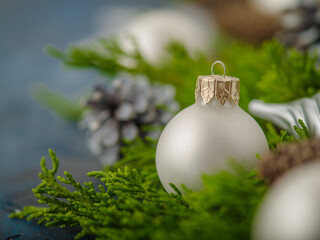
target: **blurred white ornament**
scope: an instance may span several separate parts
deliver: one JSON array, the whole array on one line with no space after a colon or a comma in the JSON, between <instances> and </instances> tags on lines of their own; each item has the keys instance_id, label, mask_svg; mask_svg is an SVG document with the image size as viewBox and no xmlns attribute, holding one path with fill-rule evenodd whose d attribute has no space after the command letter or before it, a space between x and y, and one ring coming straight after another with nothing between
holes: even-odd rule
<instances>
[{"instance_id":1,"label":"blurred white ornament","mask_svg":"<svg viewBox=\"0 0 320 240\"><path fill-rule=\"evenodd\" d=\"M126 52L132 52L136 49L132 38L134 39L143 57L147 60L154 64L161 62L166 56L166 48L170 42L175 41L183 43L187 50L192 54L198 51L205 52L210 51L210 47L213 37L213 27L210 20L206 18L204 13L199 14L198 9L192 8L193 12L180 9L180 10L174 8L170 9L164 9L147 11L133 17L124 28L119 32L120 44Z\"/></svg>"},{"instance_id":2,"label":"blurred white ornament","mask_svg":"<svg viewBox=\"0 0 320 240\"><path fill-rule=\"evenodd\" d=\"M183 44L191 55L197 52L207 52L211 50L212 44L215 34L215 27L212 20L207 13L195 5L189 4L181 4L179 5L171 5L171 7L140 11L142 10L138 8L126 7L102 9L97 15L95 23L95 30L93 35L79 41L78 44L90 47L102 54L109 54L105 47L100 41L93 41L100 38L106 38L115 37L124 51L130 54L135 52L137 46L142 56L148 61L153 64L158 64L168 56L166 47L174 40ZM133 58L124 55L118 57L118 62L124 66L129 67L135 67L137 63Z\"/></svg>"},{"instance_id":3,"label":"blurred white ornament","mask_svg":"<svg viewBox=\"0 0 320 240\"><path fill-rule=\"evenodd\" d=\"M304 98L300 99L287 103L278 104L272 103L265 103L259 100L252 100L249 105L249 112L254 115L261 118L271 122L283 129L287 131L293 135L297 136L297 135L293 128L294 124L298 126L298 120L301 118L306 125L312 136L320 137L320 93L319 93L310 98Z\"/></svg>"},{"instance_id":4,"label":"blurred white ornament","mask_svg":"<svg viewBox=\"0 0 320 240\"><path fill-rule=\"evenodd\" d=\"M199 76L197 81L196 92L196 102L191 106L178 113L168 124L162 133L157 146L156 155L156 167L162 184L168 192L174 192L169 183L174 183L179 189L182 183L194 190L199 190L202 186L201 174L213 174L220 170L231 170L227 160L233 159L239 162L245 167L249 169L256 167L257 160L256 155L268 151L268 145L263 132L260 127L253 118L238 106L239 96L239 79L229 76L211 75L209 76Z\"/></svg>"},{"instance_id":5,"label":"blurred white ornament","mask_svg":"<svg viewBox=\"0 0 320 240\"><path fill-rule=\"evenodd\" d=\"M316 240L320 239L320 204L320 165L319 161L300 166L290 171L280 178L268 192L259 208L254 221L253 227L252 240Z\"/></svg>"}]
</instances>

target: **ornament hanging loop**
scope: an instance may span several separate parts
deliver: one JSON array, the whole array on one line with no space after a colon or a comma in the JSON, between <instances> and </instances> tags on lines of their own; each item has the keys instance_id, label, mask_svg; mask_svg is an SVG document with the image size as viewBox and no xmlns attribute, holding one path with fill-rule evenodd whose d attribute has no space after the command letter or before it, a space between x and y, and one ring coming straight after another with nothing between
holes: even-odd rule
<instances>
[{"instance_id":1,"label":"ornament hanging loop","mask_svg":"<svg viewBox=\"0 0 320 240\"><path fill-rule=\"evenodd\" d=\"M225 78L226 73L226 69L224 63L220 61L216 61L212 64L211 68L211 72L213 76L214 75L213 70L214 65L218 63L222 65L224 70L223 78L224 76Z\"/></svg>"},{"instance_id":2,"label":"ornament hanging loop","mask_svg":"<svg viewBox=\"0 0 320 240\"><path fill-rule=\"evenodd\" d=\"M227 101L231 101L235 107L239 104L240 88L240 81L238 78L230 76L226 76L226 69L224 63L220 61L215 61L211 67L211 71L212 75L198 76L195 92L196 102L200 95L203 104L207 104L213 99L217 99L219 103L223 106ZM215 75L213 72L213 66L218 63L221 64L224 70L224 75Z\"/></svg>"}]
</instances>

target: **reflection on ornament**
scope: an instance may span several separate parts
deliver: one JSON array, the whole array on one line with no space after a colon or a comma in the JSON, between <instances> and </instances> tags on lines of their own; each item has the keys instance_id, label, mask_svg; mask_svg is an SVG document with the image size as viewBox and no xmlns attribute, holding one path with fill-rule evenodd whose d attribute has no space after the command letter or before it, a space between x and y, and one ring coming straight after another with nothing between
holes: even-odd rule
<instances>
[{"instance_id":1,"label":"reflection on ornament","mask_svg":"<svg viewBox=\"0 0 320 240\"><path fill-rule=\"evenodd\" d=\"M261 118L271 122L295 136L297 135L293 128L294 124L298 126L298 120L301 118L308 128L312 136L320 137L320 93L319 93L310 98L304 98L287 103L281 104L269 103L265 103L259 100L254 100L250 102L249 107L249 112L254 115Z\"/></svg>"},{"instance_id":2,"label":"reflection on ornament","mask_svg":"<svg viewBox=\"0 0 320 240\"><path fill-rule=\"evenodd\" d=\"M243 166L249 169L256 167L257 161L256 155L268 151L268 145L265 137L260 127L253 118L238 106L239 94L239 79L234 77L226 76L211 75L209 76L199 76L196 85L196 103L185 109L175 116L167 125L162 133L158 143L156 154L156 165L159 177L165 189L170 193L174 190L168 185L173 182L179 189L182 183L194 190L200 189L202 185L201 176L203 173L208 174L213 174L220 170L230 170L228 160L233 159L240 162Z\"/></svg>"},{"instance_id":3,"label":"reflection on ornament","mask_svg":"<svg viewBox=\"0 0 320 240\"><path fill-rule=\"evenodd\" d=\"M319 226L320 222L320 163L318 159L313 162L306 165L300 166L290 171L277 181L273 187L269 190L257 212L253 226L253 240L315 240L320 239L320 230Z\"/></svg>"}]
</instances>

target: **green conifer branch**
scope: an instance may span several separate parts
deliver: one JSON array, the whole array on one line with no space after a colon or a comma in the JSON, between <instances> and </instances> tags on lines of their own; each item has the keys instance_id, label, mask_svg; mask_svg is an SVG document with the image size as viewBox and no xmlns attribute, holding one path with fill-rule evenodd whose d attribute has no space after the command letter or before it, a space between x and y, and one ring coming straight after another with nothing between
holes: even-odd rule
<instances>
[{"instance_id":1,"label":"green conifer branch","mask_svg":"<svg viewBox=\"0 0 320 240\"><path fill-rule=\"evenodd\" d=\"M266 129L265 133L271 150L275 150L278 146L279 144L286 143L303 140L306 139L311 138L311 135L303 120L299 119L298 122L298 126L294 125L293 127L295 131L298 136L298 138L288 134L287 131L282 130L278 131L274 126L274 125L270 122L266 124Z\"/></svg>"},{"instance_id":2,"label":"green conifer branch","mask_svg":"<svg viewBox=\"0 0 320 240\"><path fill-rule=\"evenodd\" d=\"M167 194L161 185L155 168L154 157L156 142L151 140L146 141L138 140L127 145L122 151L125 157L114 166L107 168L103 171L90 171L87 176L99 179L101 183L96 187L92 182L78 183L68 171L64 171L64 176L55 176L59 165L59 160L50 148L49 153L52 163L52 169L47 169L45 157L41 161L41 172L39 176L42 181L33 191L39 203L48 205L44 207L27 206L9 216L15 218L27 218L27 220L38 220L39 224L45 223L47 227L58 225L62 227L71 226L81 226L82 230L75 238L80 238L86 235L91 235L98 239L222 239L249 239L251 222L255 211L267 188L266 184L258 176L257 171L247 172L237 164L232 164L236 174L221 172L212 176L208 175L203 176L204 189L197 193L183 186L184 195L171 183L172 188L176 190L176 193ZM272 125L268 125L271 143L276 143L275 148L280 142L299 141L283 131L279 134ZM301 138L311 137L302 119L298 121L300 126L295 128ZM68 190L71 186L75 191Z\"/></svg>"},{"instance_id":3,"label":"green conifer branch","mask_svg":"<svg viewBox=\"0 0 320 240\"><path fill-rule=\"evenodd\" d=\"M300 118L298 121L298 126L296 125L295 124L294 129L298 135L301 140L303 140L311 137L310 133L305 124Z\"/></svg>"},{"instance_id":4,"label":"green conifer branch","mask_svg":"<svg viewBox=\"0 0 320 240\"><path fill-rule=\"evenodd\" d=\"M150 183L154 178L148 178L150 172L156 170L150 167L147 174L142 168L141 172L129 166L123 166L115 171L93 171L87 174L102 181L97 190L91 182L82 184L78 183L68 172L64 173L65 177L55 177L59 162L53 151L49 149L49 155L53 162L53 169L46 168L44 157L41 161L42 173L38 176L43 180L33 192L41 204L48 204L47 208L28 206L10 215L10 217L32 220L37 219L39 224L44 223L49 227L58 225L62 227L69 226L81 226L82 230L75 238L80 238L86 235L92 235L99 239L160 239L164 237L170 239L205 239L212 234L212 228L217 231L212 239L219 239L226 234L243 240L249 233L249 223L253 212L266 187L258 178L256 173L236 175L225 173L204 177L204 190L197 193L185 188L185 196L177 190L177 194L167 194L159 184ZM75 191L68 190L60 183L73 187ZM202 226L202 237L198 238L199 230ZM233 201L241 196L241 201ZM243 211L243 207L250 210L251 211ZM213 224L209 229L208 223ZM150 148L154 149L151 143ZM233 215L229 216L232 211Z\"/></svg>"},{"instance_id":5,"label":"green conifer branch","mask_svg":"<svg viewBox=\"0 0 320 240\"><path fill-rule=\"evenodd\" d=\"M308 52L303 53L291 48L287 48L275 40L265 42L261 47L256 47L239 43L231 43L222 45L219 49L221 58L224 58L230 72L241 79L241 95L243 107L246 107L252 99L260 99L267 102L277 103L278 102L286 102L298 99L304 97L310 97L320 91L320 81L313 81L320 78L320 70L317 63L319 55L315 52L312 53Z\"/></svg>"},{"instance_id":6,"label":"green conifer branch","mask_svg":"<svg viewBox=\"0 0 320 240\"><path fill-rule=\"evenodd\" d=\"M39 103L44 107L50 110L60 117L67 120L72 121L77 121L81 118L82 114L86 108L86 107L81 105L76 101L71 100L62 94L52 90L44 85L42 84L35 84L32 93L32 97Z\"/></svg>"},{"instance_id":7,"label":"green conifer branch","mask_svg":"<svg viewBox=\"0 0 320 240\"><path fill-rule=\"evenodd\" d=\"M169 83L180 89L177 93L177 99L183 108L194 103L194 99L189 97L194 95L195 82L199 73L210 74L210 67L211 63L206 54L200 53L194 58L190 56L182 44L173 41L168 47L169 59L165 59L158 67L150 63L142 57L138 48L132 53L128 53L122 50L120 46L115 39L103 39L97 41L95 46L71 46L64 52L52 46L48 46L46 50L48 54L61 60L66 66L74 68L84 68L96 70L104 75L112 76L124 73L136 75L145 75L153 82ZM124 58L134 63L133 66L127 66L121 63Z\"/></svg>"},{"instance_id":8,"label":"green conifer branch","mask_svg":"<svg viewBox=\"0 0 320 240\"><path fill-rule=\"evenodd\" d=\"M309 53L302 53L286 47L274 40L267 42L260 47L255 47L235 42L231 43L227 40L221 45L217 46L213 50L217 56L211 56L208 54L200 53L192 58L182 44L173 41L168 47L169 58L156 66L150 63L142 57L138 48L134 52L129 54L122 49L115 39L102 39L92 45L86 46L71 46L64 52L51 46L47 47L47 53L61 60L66 66L80 68L90 68L111 76L123 73L146 75L152 82L159 82L172 84L180 90L177 93L177 99L184 108L194 103L193 96L197 75L203 75L210 74L210 69L213 59L221 59L227 65L227 74L241 78L241 91L240 106L246 110L250 101L255 98L270 102L285 102L297 99L303 97L309 97L320 91L320 82L313 79L320 79L320 69L317 68L317 64L318 55ZM121 63L122 58L127 58L134 62L133 66L126 66ZM219 74L219 69L216 69L214 73Z\"/></svg>"}]
</instances>

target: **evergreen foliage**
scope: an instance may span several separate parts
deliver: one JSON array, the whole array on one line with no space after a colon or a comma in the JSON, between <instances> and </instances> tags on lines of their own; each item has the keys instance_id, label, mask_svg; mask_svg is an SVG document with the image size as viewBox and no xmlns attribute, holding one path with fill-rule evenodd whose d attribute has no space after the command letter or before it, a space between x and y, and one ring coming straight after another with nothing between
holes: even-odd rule
<instances>
[{"instance_id":1,"label":"evergreen foliage","mask_svg":"<svg viewBox=\"0 0 320 240\"><path fill-rule=\"evenodd\" d=\"M167 194L161 185L157 174L154 162L156 144L154 140L143 141L138 139L122 149L124 158L112 166L108 167L102 171L91 171L87 175L98 179L102 182L97 187L91 182L86 182L82 185L75 180L69 172L64 172L65 177L55 176L59 165L59 161L54 152L49 149L49 154L53 164L52 170L47 168L45 157L41 161L42 172L38 175L42 182L33 191L40 204L47 204L48 207L27 206L9 216L13 218L26 218L31 221L37 219L39 224L45 223L47 227L58 225L62 227L71 226L82 226L82 231L75 237L78 239L89 234L98 239L152 239L156 240L165 239L209 239L230 240L237 239L249 240L251 224L255 210L267 189L265 182L259 177L256 169L248 173L238 165L233 162L235 173L225 172L220 172L214 175L203 175L204 189L198 192L192 191L183 186L184 195L172 184L177 193ZM273 131L272 141L276 142L299 141L293 137L289 136L283 131L281 135ZM299 121L301 127L294 127L302 139L310 136L303 122ZM74 191L69 190L71 185Z\"/></svg>"},{"instance_id":2,"label":"evergreen foliage","mask_svg":"<svg viewBox=\"0 0 320 240\"><path fill-rule=\"evenodd\" d=\"M309 53L301 53L294 49L287 48L275 40L266 42L261 46L257 47L233 41L229 39L223 39L223 44L218 42L213 49L213 54L198 53L195 57L191 57L182 44L173 41L168 47L169 58L166 59L157 66L151 64L142 57L138 49L133 53L127 53L123 51L115 39L102 39L92 45L86 46L71 46L64 52L52 46L47 46L47 53L59 59L68 67L86 69L93 69L103 74L111 77L121 73L138 74L146 75L153 82L171 83L178 89L176 98L183 108L184 108L194 103L194 92L197 76L202 75L209 75L212 62L216 59L220 59L226 64L227 74L240 78L241 83L240 86L241 95L240 100L240 106L246 110L249 103L252 99L260 99L267 102L284 102L293 100L303 97L310 97L320 90L320 82L314 80L320 78L320 70L317 65L318 55ZM213 70L217 75L223 72L218 68ZM128 66L123 63L123 59L132 63Z\"/></svg>"},{"instance_id":3,"label":"evergreen foliage","mask_svg":"<svg viewBox=\"0 0 320 240\"><path fill-rule=\"evenodd\" d=\"M65 177L55 176L60 162L53 151L48 150L53 163L53 169L47 169L44 157L41 161L42 173L38 174L42 181L41 185L32 190L41 203L49 204L47 208L28 206L21 211L11 214L11 217L20 218L25 218L29 220L38 219L39 224L45 222L47 227L58 225L63 227L80 225L82 229L77 238L87 235L92 235L99 239L232 239L248 239L250 232L250 224L255 208L266 189L265 185L257 176L256 172L248 173L238 168L238 174L223 172L213 176L203 176L204 188L201 192L194 192L185 188L184 196L177 190L176 194L167 194L159 184L154 166L148 171L144 168L139 171L128 166L124 166L115 171L93 171L88 173L89 176L99 179L101 183L96 190L91 182L80 184L73 178L71 174L65 171ZM73 187L76 191L71 191L62 185L68 185Z\"/></svg>"},{"instance_id":4,"label":"evergreen foliage","mask_svg":"<svg viewBox=\"0 0 320 240\"><path fill-rule=\"evenodd\" d=\"M301 140L303 140L311 137L309 132L304 122L300 119L299 118L298 122L300 126L294 126L294 129L298 135Z\"/></svg>"},{"instance_id":5,"label":"evergreen foliage","mask_svg":"<svg viewBox=\"0 0 320 240\"><path fill-rule=\"evenodd\" d=\"M288 134L287 131L282 130L281 129L279 133L276 128L270 123L266 123L266 128L267 130L265 131L267 139L269 144L269 149L273 150L277 149L278 145L284 143L288 143L307 139L311 137L310 133L305 124L300 118L298 121L298 125L294 125L293 127L295 131L298 136L298 138Z\"/></svg>"},{"instance_id":6,"label":"evergreen foliage","mask_svg":"<svg viewBox=\"0 0 320 240\"><path fill-rule=\"evenodd\" d=\"M257 47L236 43L224 44L220 49L220 54L233 75L239 77L241 81L241 96L243 107L247 106L251 100L256 98L268 102L285 102L304 97L311 97L320 90L320 81L316 81L320 76L320 70L318 67L318 57L316 53L303 53L293 49L287 48L275 40L264 43L261 47Z\"/></svg>"},{"instance_id":7,"label":"evergreen foliage","mask_svg":"<svg viewBox=\"0 0 320 240\"><path fill-rule=\"evenodd\" d=\"M44 85L42 84L38 84L34 86L33 93L33 98L43 106L49 109L59 116L60 117L66 119L70 121L77 121L81 119L82 114L86 108L75 101L69 99L62 94L56 92L50 89Z\"/></svg>"},{"instance_id":8,"label":"evergreen foliage","mask_svg":"<svg viewBox=\"0 0 320 240\"><path fill-rule=\"evenodd\" d=\"M112 77L122 73L127 73L135 75L145 75L153 82L171 83L180 90L176 92L176 98L183 108L184 108L194 103L194 92L197 76L200 74L206 75L210 73L211 62L206 54L200 52L195 58L191 57L183 46L177 42L173 42L169 45L167 50L170 57L157 66L151 64L141 56L138 47L135 52L130 54L123 51L115 39L104 39L99 41L93 46L71 46L64 52L52 46L47 46L47 53L63 62L65 66L75 68L84 68L96 70L102 74ZM123 59L132 63L128 66L123 63Z\"/></svg>"}]
</instances>

